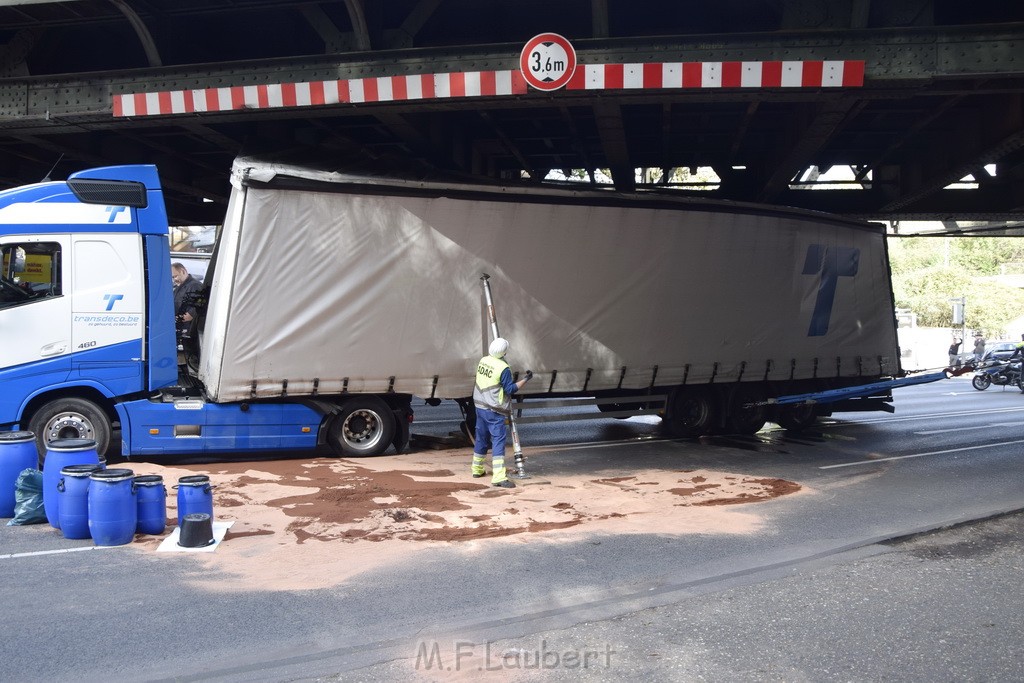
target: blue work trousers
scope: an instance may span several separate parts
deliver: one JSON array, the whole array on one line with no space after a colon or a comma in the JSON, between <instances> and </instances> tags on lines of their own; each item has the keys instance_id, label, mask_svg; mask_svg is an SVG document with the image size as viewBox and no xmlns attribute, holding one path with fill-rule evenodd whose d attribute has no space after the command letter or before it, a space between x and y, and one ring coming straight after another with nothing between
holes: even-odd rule
<instances>
[{"instance_id":1,"label":"blue work trousers","mask_svg":"<svg viewBox=\"0 0 1024 683\"><path fill-rule=\"evenodd\" d=\"M474 452L483 456L490 447L493 457L503 457L505 452L505 445L507 438L506 417L493 411L476 407L476 414L475 445Z\"/></svg>"},{"instance_id":2,"label":"blue work trousers","mask_svg":"<svg viewBox=\"0 0 1024 683\"><path fill-rule=\"evenodd\" d=\"M504 460L505 446L507 433L504 416L487 409L476 408L475 445L472 466L472 474L476 477L485 476L485 455L489 447L492 451L492 483L497 484L505 480L507 476Z\"/></svg>"}]
</instances>

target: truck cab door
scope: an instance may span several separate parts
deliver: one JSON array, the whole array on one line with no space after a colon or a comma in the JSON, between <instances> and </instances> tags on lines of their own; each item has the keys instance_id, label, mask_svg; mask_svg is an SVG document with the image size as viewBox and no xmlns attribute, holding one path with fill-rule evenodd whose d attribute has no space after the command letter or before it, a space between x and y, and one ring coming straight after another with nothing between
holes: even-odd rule
<instances>
[{"instance_id":1,"label":"truck cab door","mask_svg":"<svg viewBox=\"0 0 1024 683\"><path fill-rule=\"evenodd\" d=\"M122 395L142 389L143 364L146 351L144 344L145 300L143 257L141 239L137 233L74 235L71 300L72 340L75 352L71 367L73 379L103 386L113 395Z\"/></svg>"},{"instance_id":2,"label":"truck cab door","mask_svg":"<svg viewBox=\"0 0 1024 683\"><path fill-rule=\"evenodd\" d=\"M0 240L2 263L0 270L0 355L0 423L18 421L18 411L28 396L43 388L66 381L71 369L72 337L71 298L67 290L70 279L66 264L71 238L67 235L41 235L31 237L11 235Z\"/></svg>"}]
</instances>

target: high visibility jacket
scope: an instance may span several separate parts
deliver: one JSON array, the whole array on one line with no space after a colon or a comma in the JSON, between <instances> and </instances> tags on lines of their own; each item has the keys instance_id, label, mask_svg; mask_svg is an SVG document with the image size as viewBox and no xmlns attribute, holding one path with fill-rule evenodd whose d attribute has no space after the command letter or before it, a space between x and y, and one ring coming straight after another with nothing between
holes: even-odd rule
<instances>
[{"instance_id":1,"label":"high visibility jacket","mask_svg":"<svg viewBox=\"0 0 1024 683\"><path fill-rule=\"evenodd\" d=\"M473 395L475 406L490 410L507 416L511 411L511 398L507 396L501 383L501 374L511 367L503 360L489 355L482 358L478 364Z\"/></svg>"}]
</instances>

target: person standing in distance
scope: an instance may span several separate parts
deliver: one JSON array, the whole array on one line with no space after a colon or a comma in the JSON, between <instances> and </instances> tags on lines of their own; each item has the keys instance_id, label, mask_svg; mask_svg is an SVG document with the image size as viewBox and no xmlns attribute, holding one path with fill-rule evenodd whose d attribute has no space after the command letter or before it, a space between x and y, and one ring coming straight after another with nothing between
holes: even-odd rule
<instances>
[{"instance_id":1,"label":"person standing in distance","mask_svg":"<svg viewBox=\"0 0 1024 683\"><path fill-rule=\"evenodd\" d=\"M974 359L976 363L980 363L984 355L986 343L986 340L980 331L975 333L974 346Z\"/></svg>"},{"instance_id":2,"label":"person standing in distance","mask_svg":"<svg viewBox=\"0 0 1024 683\"><path fill-rule=\"evenodd\" d=\"M953 341L948 350L949 360L949 366L952 367L959 368L961 364L959 356L959 349L963 340L954 336Z\"/></svg>"},{"instance_id":3,"label":"person standing in distance","mask_svg":"<svg viewBox=\"0 0 1024 683\"><path fill-rule=\"evenodd\" d=\"M515 483L508 479L504 463L505 445L507 438L506 418L511 415L511 396L521 389L533 376L532 371L526 370L525 378L513 383L511 368L504 359L509 347L508 341L499 337L490 343L488 355L481 358L478 364L473 394L476 414L475 445L471 471L474 478L485 477L485 457L489 446L492 452L492 486L504 488L515 488Z\"/></svg>"}]
</instances>

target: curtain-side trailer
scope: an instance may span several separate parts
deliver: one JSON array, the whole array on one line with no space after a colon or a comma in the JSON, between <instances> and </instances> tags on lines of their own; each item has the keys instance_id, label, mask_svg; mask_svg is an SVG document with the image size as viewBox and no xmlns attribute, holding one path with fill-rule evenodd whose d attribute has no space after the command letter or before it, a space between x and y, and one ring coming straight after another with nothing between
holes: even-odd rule
<instances>
[{"instance_id":1,"label":"curtain-side trailer","mask_svg":"<svg viewBox=\"0 0 1024 683\"><path fill-rule=\"evenodd\" d=\"M810 212L655 195L423 182L355 176L241 157L233 165L231 198L206 283L210 287L198 337L188 343L192 362L179 369L175 343L166 216L155 167L130 166L88 170L59 181L0 192L0 247L4 255L0 303L0 425L28 427L45 441L66 436L94 437L104 449L119 424L124 455L314 448L325 443L346 456L375 454L407 444L412 397L469 404L475 364L490 340L479 277L489 273L514 367L535 371L526 398L589 399L610 416L656 410L675 437L722 431L754 432L770 419L793 429L808 425L826 407L812 404L765 406L765 398L871 384L901 374L884 231L878 226ZM841 409L890 409L891 395L883 390L842 403Z\"/></svg>"}]
</instances>

